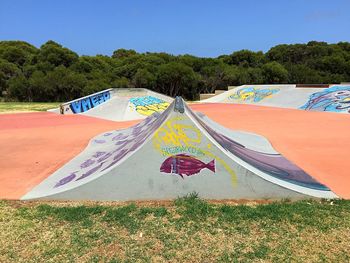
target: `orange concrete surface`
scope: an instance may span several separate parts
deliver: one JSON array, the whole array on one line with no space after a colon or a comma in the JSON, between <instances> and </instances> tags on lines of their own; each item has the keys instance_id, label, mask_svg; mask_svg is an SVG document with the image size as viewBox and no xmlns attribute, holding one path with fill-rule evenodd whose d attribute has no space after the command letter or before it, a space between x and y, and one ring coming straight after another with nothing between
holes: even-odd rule
<instances>
[{"instance_id":1,"label":"orange concrete surface","mask_svg":"<svg viewBox=\"0 0 350 263\"><path fill-rule=\"evenodd\" d=\"M316 179L327 186L339 196L350 199L350 114L342 114L323 112L316 112L249 105L211 103L213 104L193 104L189 106L194 110L202 112L215 121L226 127L237 130L252 132L266 137L277 151L296 164Z\"/></svg>"},{"instance_id":2,"label":"orange concrete surface","mask_svg":"<svg viewBox=\"0 0 350 263\"><path fill-rule=\"evenodd\" d=\"M0 115L0 198L13 199L18 199L60 167L79 153L85 148L91 138L103 132L116 129L124 129L137 123L140 121L118 122L109 121L80 115L59 115L46 112L41 113L32 113L4 114Z\"/></svg>"},{"instance_id":3,"label":"orange concrete surface","mask_svg":"<svg viewBox=\"0 0 350 263\"><path fill-rule=\"evenodd\" d=\"M249 105L213 104L191 104L190 106L193 110L202 112L215 121L231 129L252 132L266 137L271 142L275 149L315 178L332 189L335 193L344 198L350 198L350 115L321 112L309 112L297 110ZM91 138L105 131L130 127L140 121L118 122L108 121L80 115L59 115L46 112L42 113L12 114L0 114L0 198L13 199L18 199L56 170L83 150Z\"/></svg>"}]
</instances>

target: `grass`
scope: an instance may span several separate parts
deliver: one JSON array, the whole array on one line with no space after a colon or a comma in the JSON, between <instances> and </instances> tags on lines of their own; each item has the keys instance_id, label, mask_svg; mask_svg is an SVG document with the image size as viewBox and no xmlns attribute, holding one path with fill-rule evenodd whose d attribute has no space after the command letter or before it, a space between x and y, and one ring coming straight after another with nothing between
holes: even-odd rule
<instances>
[{"instance_id":1,"label":"grass","mask_svg":"<svg viewBox=\"0 0 350 263\"><path fill-rule=\"evenodd\" d=\"M11 113L18 112L39 111L46 111L46 110L59 107L60 103L56 102L51 102L53 103L47 102L0 102L0 113Z\"/></svg>"},{"instance_id":2,"label":"grass","mask_svg":"<svg viewBox=\"0 0 350 263\"><path fill-rule=\"evenodd\" d=\"M104 202L100 203L86 202L36 202L0 201L0 262L350 262L350 201L339 200L333 201L318 201L312 200L293 202L285 201L260 204L252 202L247 204L207 202L193 194L170 203L122 203Z\"/></svg>"}]
</instances>

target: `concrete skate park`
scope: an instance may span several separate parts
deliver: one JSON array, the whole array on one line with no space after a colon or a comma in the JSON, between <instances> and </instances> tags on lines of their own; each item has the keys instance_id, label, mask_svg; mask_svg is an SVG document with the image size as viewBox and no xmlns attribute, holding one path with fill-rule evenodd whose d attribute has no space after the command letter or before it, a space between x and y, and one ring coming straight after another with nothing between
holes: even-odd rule
<instances>
[{"instance_id":1,"label":"concrete skate park","mask_svg":"<svg viewBox=\"0 0 350 263\"><path fill-rule=\"evenodd\" d=\"M10 114L0 115L0 168L0 198L28 200L42 199L53 200L166 200L196 192L200 197L208 199L261 199L350 198L350 85L330 85L326 87L304 87L300 85L243 85L229 90L221 94L199 102L186 103L181 97L173 98L144 89L110 89L68 102L47 112Z\"/></svg>"}]
</instances>

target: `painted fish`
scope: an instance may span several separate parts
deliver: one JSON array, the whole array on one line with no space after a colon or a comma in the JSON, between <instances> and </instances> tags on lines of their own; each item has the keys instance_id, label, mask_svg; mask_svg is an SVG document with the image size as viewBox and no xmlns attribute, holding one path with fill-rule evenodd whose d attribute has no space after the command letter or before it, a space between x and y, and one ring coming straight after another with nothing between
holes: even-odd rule
<instances>
[{"instance_id":1,"label":"painted fish","mask_svg":"<svg viewBox=\"0 0 350 263\"><path fill-rule=\"evenodd\" d=\"M183 178L184 175L190 176L191 175L198 174L202 169L206 168L210 170L215 173L215 159L206 164L200 160L199 160L192 156L185 154L179 154L168 157L164 162L163 162L160 168L160 172L168 173L172 173L180 175Z\"/></svg>"}]
</instances>

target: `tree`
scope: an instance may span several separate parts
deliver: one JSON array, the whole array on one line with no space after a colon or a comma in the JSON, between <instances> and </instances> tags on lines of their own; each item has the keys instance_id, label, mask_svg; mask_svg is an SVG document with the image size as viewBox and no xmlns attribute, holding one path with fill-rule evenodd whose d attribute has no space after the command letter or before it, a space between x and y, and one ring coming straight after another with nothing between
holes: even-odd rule
<instances>
[{"instance_id":1,"label":"tree","mask_svg":"<svg viewBox=\"0 0 350 263\"><path fill-rule=\"evenodd\" d=\"M59 66L62 65L66 67L68 67L78 60L78 55L70 50L66 48L65 48L53 41L49 41L40 47L40 51L38 55L38 60L42 62L48 62L55 66Z\"/></svg>"},{"instance_id":2,"label":"tree","mask_svg":"<svg viewBox=\"0 0 350 263\"><path fill-rule=\"evenodd\" d=\"M7 96L10 98L15 99L21 101L33 101L33 92L30 85L28 80L25 78L23 74L21 74L12 78L8 81Z\"/></svg>"},{"instance_id":3,"label":"tree","mask_svg":"<svg viewBox=\"0 0 350 263\"><path fill-rule=\"evenodd\" d=\"M37 55L37 48L25 42L19 41L1 41L0 44L0 60L1 58L20 67L24 65L28 60L29 62L36 53Z\"/></svg>"},{"instance_id":4,"label":"tree","mask_svg":"<svg viewBox=\"0 0 350 263\"><path fill-rule=\"evenodd\" d=\"M6 77L4 73L0 71L0 96L2 96L6 91L8 87L7 81Z\"/></svg>"},{"instance_id":5,"label":"tree","mask_svg":"<svg viewBox=\"0 0 350 263\"><path fill-rule=\"evenodd\" d=\"M154 87L156 79L155 76L146 69L139 69L134 76L132 82L135 88L146 88L150 89Z\"/></svg>"},{"instance_id":6,"label":"tree","mask_svg":"<svg viewBox=\"0 0 350 263\"><path fill-rule=\"evenodd\" d=\"M80 97L82 94L83 89L86 85L86 78L82 75L71 71L63 66L60 66L46 74L40 71L35 71L32 75L29 80L29 85L32 95L32 100L35 101L62 101L60 102L71 100Z\"/></svg>"},{"instance_id":7,"label":"tree","mask_svg":"<svg viewBox=\"0 0 350 263\"><path fill-rule=\"evenodd\" d=\"M267 83L272 83L270 84L279 83L286 83L288 79L288 72L282 65L277 62L271 62L264 65L263 65L262 69L265 76L266 82Z\"/></svg>"},{"instance_id":8,"label":"tree","mask_svg":"<svg viewBox=\"0 0 350 263\"><path fill-rule=\"evenodd\" d=\"M47 85L46 90L49 91L52 97L51 100L54 101L65 101L80 97L83 89L86 85L86 79L83 75L75 73L71 71L63 66L59 66L52 71L47 74L45 80ZM42 97L39 98L42 100Z\"/></svg>"},{"instance_id":9,"label":"tree","mask_svg":"<svg viewBox=\"0 0 350 263\"><path fill-rule=\"evenodd\" d=\"M262 65L265 61L265 58L263 52L259 51L260 52L255 52L248 50L241 50L231 54L231 55L224 58L223 57L224 62L230 65L234 65L246 67L258 67Z\"/></svg>"},{"instance_id":10,"label":"tree","mask_svg":"<svg viewBox=\"0 0 350 263\"><path fill-rule=\"evenodd\" d=\"M323 71L326 71L331 73L340 74L347 73L348 71L348 64L346 64L350 61L346 61L345 58L339 55L334 55L330 56L326 56L321 59L319 64L316 66Z\"/></svg>"},{"instance_id":11,"label":"tree","mask_svg":"<svg viewBox=\"0 0 350 263\"><path fill-rule=\"evenodd\" d=\"M157 78L157 86L160 90L160 91L173 97L179 95L192 97L196 97L196 87L198 82L198 78L192 69L188 66L181 63L171 62L160 66L158 71Z\"/></svg>"},{"instance_id":12,"label":"tree","mask_svg":"<svg viewBox=\"0 0 350 263\"><path fill-rule=\"evenodd\" d=\"M13 63L11 63L3 59L0 59L0 96L7 91L8 87L8 82L13 78L19 75L20 73L20 69Z\"/></svg>"},{"instance_id":13,"label":"tree","mask_svg":"<svg viewBox=\"0 0 350 263\"><path fill-rule=\"evenodd\" d=\"M350 42L340 42L336 44L329 44L325 42L311 41L305 44L279 45L271 48L267 53L242 50L234 52L229 55L222 55L217 58L202 58L190 55L184 55L176 56L162 52L158 53L151 52L139 53L130 49L119 49L113 52L112 56L99 55L93 56L79 56L74 52L53 41L49 41L42 45L39 49L23 41L0 41L0 94L12 100L29 101L64 101L112 87L119 88L147 88L173 96L180 95L187 99L198 98L199 93L212 92L216 89L225 89L230 85L273 83L333 83L350 81Z\"/></svg>"},{"instance_id":14,"label":"tree","mask_svg":"<svg viewBox=\"0 0 350 263\"><path fill-rule=\"evenodd\" d=\"M50 86L48 86L46 80L46 76L44 72L40 71L36 70L38 71L34 71L28 81L29 83L29 91L31 91L27 93L31 95L25 100L28 101L53 101L54 94L53 90L50 90Z\"/></svg>"},{"instance_id":15,"label":"tree","mask_svg":"<svg viewBox=\"0 0 350 263\"><path fill-rule=\"evenodd\" d=\"M303 64L298 64L296 65L292 64L294 65L289 65L288 69L289 75L289 79L290 83L303 83L307 84L318 83L323 83L323 78L319 71L313 69Z\"/></svg>"},{"instance_id":16,"label":"tree","mask_svg":"<svg viewBox=\"0 0 350 263\"><path fill-rule=\"evenodd\" d=\"M200 72L202 77L203 85L200 91L202 93L213 93L217 89L225 89L229 85L235 85L238 79L239 71L237 66L230 66L222 62L220 62L215 64L213 63L202 68Z\"/></svg>"},{"instance_id":17,"label":"tree","mask_svg":"<svg viewBox=\"0 0 350 263\"><path fill-rule=\"evenodd\" d=\"M206 65L208 60L201 58L196 57L191 55L182 55L184 56L179 56L179 62L184 64L192 68L195 72L199 72L203 67L204 66Z\"/></svg>"},{"instance_id":18,"label":"tree","mask_svg":"<svg viewBox=\"0 0 350 263\"><path fill-rule=\"evenodd\" d=\"M131 83L130 83L129 79L128 79L124 77L120 77L122 78L115 79L112 83L112 87L115 88L129 88L131 87Z\"/></svg>"},{"instance_id":19,"label":"tree","mask_svg":"<svg viewBox=\"0 0 350 263\"><path fill-rule=\"evenodd\" d=\"M101 91L107 89L111 87L111 85L102 79L91 79L93 80L88 80L86 85L83 87L81 96L84 96Z\"/></svg>"},{"instance_id":20,"label":"tree","mask_svg":"<svg viewBox=\"0 0 350 263\"><path fill-rule=\"evenodd\" d=\"M25 62L27 58L27 54L21 49L17 47L9 47L9 48L5 50L2 54L2 58L10 62L19 65L17 66L22 66Z\"/></svg>"},{"instance_id":21,"label":"tree","mask_svg":"<svg viewBox=\"0 0 350 263\"><path fill-rule=\"evenodd\" d=\"M134 50L130 49L129 50L125 49L118 49L113 52L112 58L121 59L129 57L137 54L138 53Z\"/></svg>"}]
</instances>

